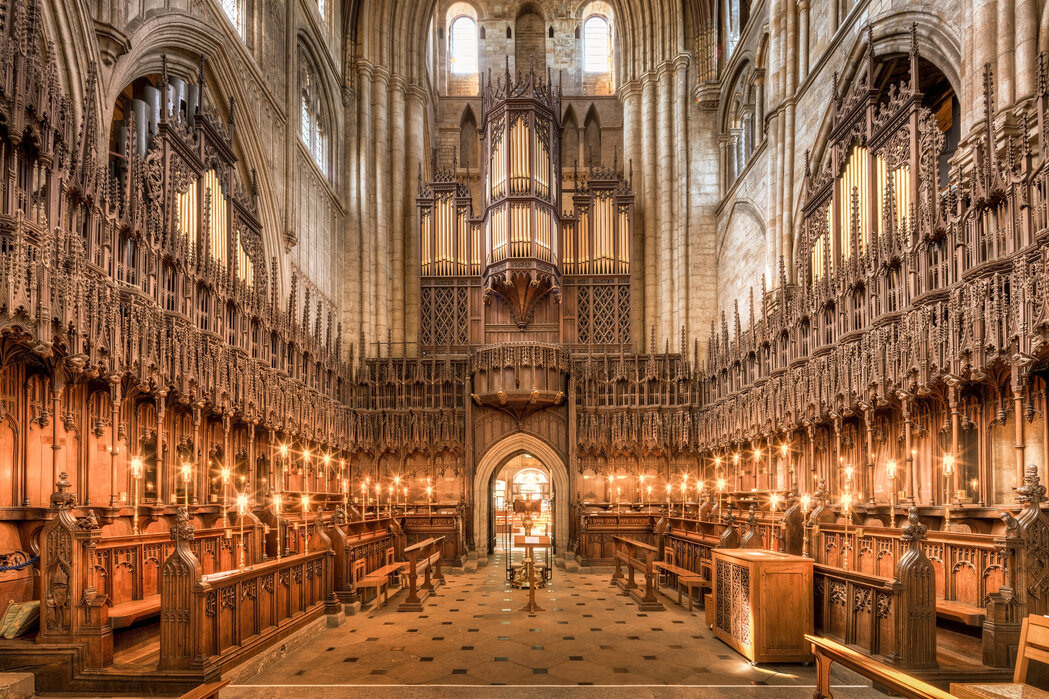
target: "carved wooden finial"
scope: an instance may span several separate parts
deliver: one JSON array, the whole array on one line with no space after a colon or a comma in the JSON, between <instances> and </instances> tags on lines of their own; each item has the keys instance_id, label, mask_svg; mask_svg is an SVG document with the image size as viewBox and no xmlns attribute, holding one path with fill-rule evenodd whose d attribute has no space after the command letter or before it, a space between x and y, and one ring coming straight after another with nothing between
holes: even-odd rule
<instances>
[{"instance_id":1,"label":"carved wooden finial","mask_svg":"<svg viewBox=\"0 0 1049 699\"><path fill-rule=\"evenodd\" d=\"M1017 502L1027 508L1039 508L1040 504L1046 501L1046 488L1040 482L1037 466L1029 463L1025 468L1023 479L1023 484L1017 488Z\"/></svg>"},{"instance_id":2,"label":"carved wooden finial","mask_svg":"<svg viewBox=\"0 0 1049 699\"><path fill-rule=\"evenodd\" d=\"M902 527L902 539L910 543L912 547L916 547L918 543L926 538L927 526L921 523L916 507L910 507L908 514L908 523Z\"/></svg>"},{"instance_id":3,"label":"carved wooden finial","mask_svg":"<svg viewBox=\"0 0 1049 699\"><path fill-rule=\"evenodd\" d=\"M68 474L63 471L59 476L56 486L56 492L51 495L50 501L52 510L66 510L76 505L76 495L70 492L71 484L68 479Z\"/></svg>"},{"instance_id":4,"label":"carved wooden finial","mask_svg":"<svg viewBox=\"0 0 1049 699\"><path fill-rule=\"evenodd\" d=\"M171 540L177 544L181 544L193 540L195 535L195 528L190 524L188 511L185 506L180 506L177 511L176 516L176 524L169 529Z\"/></svg>"}]
</instances>

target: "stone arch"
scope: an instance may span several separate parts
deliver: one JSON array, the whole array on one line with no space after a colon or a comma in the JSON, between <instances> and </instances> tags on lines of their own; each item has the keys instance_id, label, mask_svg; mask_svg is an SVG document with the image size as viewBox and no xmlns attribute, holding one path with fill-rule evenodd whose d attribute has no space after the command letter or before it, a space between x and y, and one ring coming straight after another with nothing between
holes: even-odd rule
<instances>
[{"instance_id":1,"label":"stone arch","mask_svg":"<svg viewBox=\"0 0 1049 699\"><path fill-rule=\"evenodd\" d=\"M598 167L602 165L602 137L600 119L595 105L591 104L585 118L583 130L584 151L583 155L586 167Z\"/></svg>"},{"instance_id":2,"label":"stone arch","mask_svg":"<svg viewBox=\"0 0 1049 699\"><path fill-rule=\"evenodd\" d=\"M479 168L480 156L480 145L477 121L471 106L467 105L464 109L460 120L459 161L460 166L468 166L476 170Z\"/></svg>"},{"instance_id":3,"label":"stone arch","mask_svg":"<svg viewBox=\"0 0 1049 699\"><path fill-rule=\"evenodd\" d=\"M505 437L488 448L477 463L473 484L473 520L474 546L486 552L491 536L489 525L489 515L491 507L490 485L492 478L507 460L521 453L531 453L550 470L554 495L554 535L556 550L564 552L568 540L570 493L568 469L564 459L551 445L539 437L523 432L517 432Z\"/></svg>"}]
</instances>

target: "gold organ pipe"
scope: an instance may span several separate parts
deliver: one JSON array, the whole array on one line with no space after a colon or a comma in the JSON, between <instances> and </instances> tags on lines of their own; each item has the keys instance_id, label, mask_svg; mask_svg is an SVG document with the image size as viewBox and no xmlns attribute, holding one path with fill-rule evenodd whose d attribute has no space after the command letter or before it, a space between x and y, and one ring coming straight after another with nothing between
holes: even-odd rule
<instances>
[{"instance_id":1,"label":"gold organ pipe","mask_svg":"<svg viewBox=\"0 0 1049 699\"><path fill-rule=\"evenodd\" d=\"M467 217L465 209L460 209L457 224L457 235L458 239L457 246L457 275L465 275L467 272L468 259L467 242L468 236Z\"/></svg>"},{"instance_id":2,"label":"gold organ pipe","mask_svg":"<svg viewBox=\"0 0 1049 699\"><path fill-rule=\"evenodd\" d=\"M475 275L480 274L481 268L480 252L482 248L481 245L481 226L477 225L472 225L472 232L471 258L472 262L471 274Z\"/></svg>"},{"instance_id":3,"label":"gold organ pipe","mask_svg":"<svg viewBox=\"0 0 1049 699\"><path fill-rule=\"evenodd\" d=\"M619 266L618 273L625 273L629 272L630 251L629 245L630 237L629 210L625 207L620 209L618 225L619 249Z\"/></svg>"},{"instance_id":4,"label":"gold organ pipe","mask_svg":"<svg viewBox=\"0 0 1049 699\"><path fill-rule=\"evenodd\" d=\"M423 275L431 275L432 245L432 235L431 210L427 209L422 213L421 250L421 266Z\"/></svg>"},{"instance_id":5,"label":"gold organ pipe","mask_svg":"<svg viewBox=\"0 0 1049 699\"><path fill-rule=\"evenodd\" d=\"M580 215L578 230L578 265L580 274L590 274L590 245L589 245L591 233L589 212L585 209Z\"/></svg>"}]
</instances>

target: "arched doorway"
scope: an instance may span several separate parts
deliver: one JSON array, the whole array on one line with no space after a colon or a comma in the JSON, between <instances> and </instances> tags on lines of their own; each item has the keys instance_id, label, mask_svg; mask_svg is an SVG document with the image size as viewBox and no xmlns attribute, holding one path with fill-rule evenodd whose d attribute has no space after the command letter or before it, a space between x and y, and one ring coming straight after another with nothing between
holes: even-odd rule
<instances>
[{"instance_id":1,"label":"arched doorway","mask_svg":"<svg viewBox=\"0 0 1049 699\"><path fill-rule=\"evenodd\" d=\"M515 457L527 454L543 466L549 475L549 483L552 491L553 511L552 532L557 552L564 551L568 540L568 510L570 497L568 472L562 459L548 443L532 435L523 432L506 437L490 447L479 460L475 474L473 489L473 509L475 545L480 551L491 551L494 543L495 533L493 523L493 501L496 476L507 463Z\"/></svg>"}]
</instances>

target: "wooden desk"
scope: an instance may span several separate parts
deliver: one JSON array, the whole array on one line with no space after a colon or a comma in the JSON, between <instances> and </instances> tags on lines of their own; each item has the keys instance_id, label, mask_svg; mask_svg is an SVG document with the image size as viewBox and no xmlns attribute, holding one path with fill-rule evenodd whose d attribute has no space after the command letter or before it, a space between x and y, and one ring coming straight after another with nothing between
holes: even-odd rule
<instances>
[{"instance_id":1,"label":"wooden desk","mask_svg":"<svg viewBox=\"0 0 1049 699\"><path fill-rule=\"evenodd\" d=\"M713 630L716 636L754 663L775 662L804 662L812 659L811 648L804 635L813 633L813 560L803 557L754 549L714 549L713 554L713 598L715 609Z\"/></svg>"}]
</instances>

